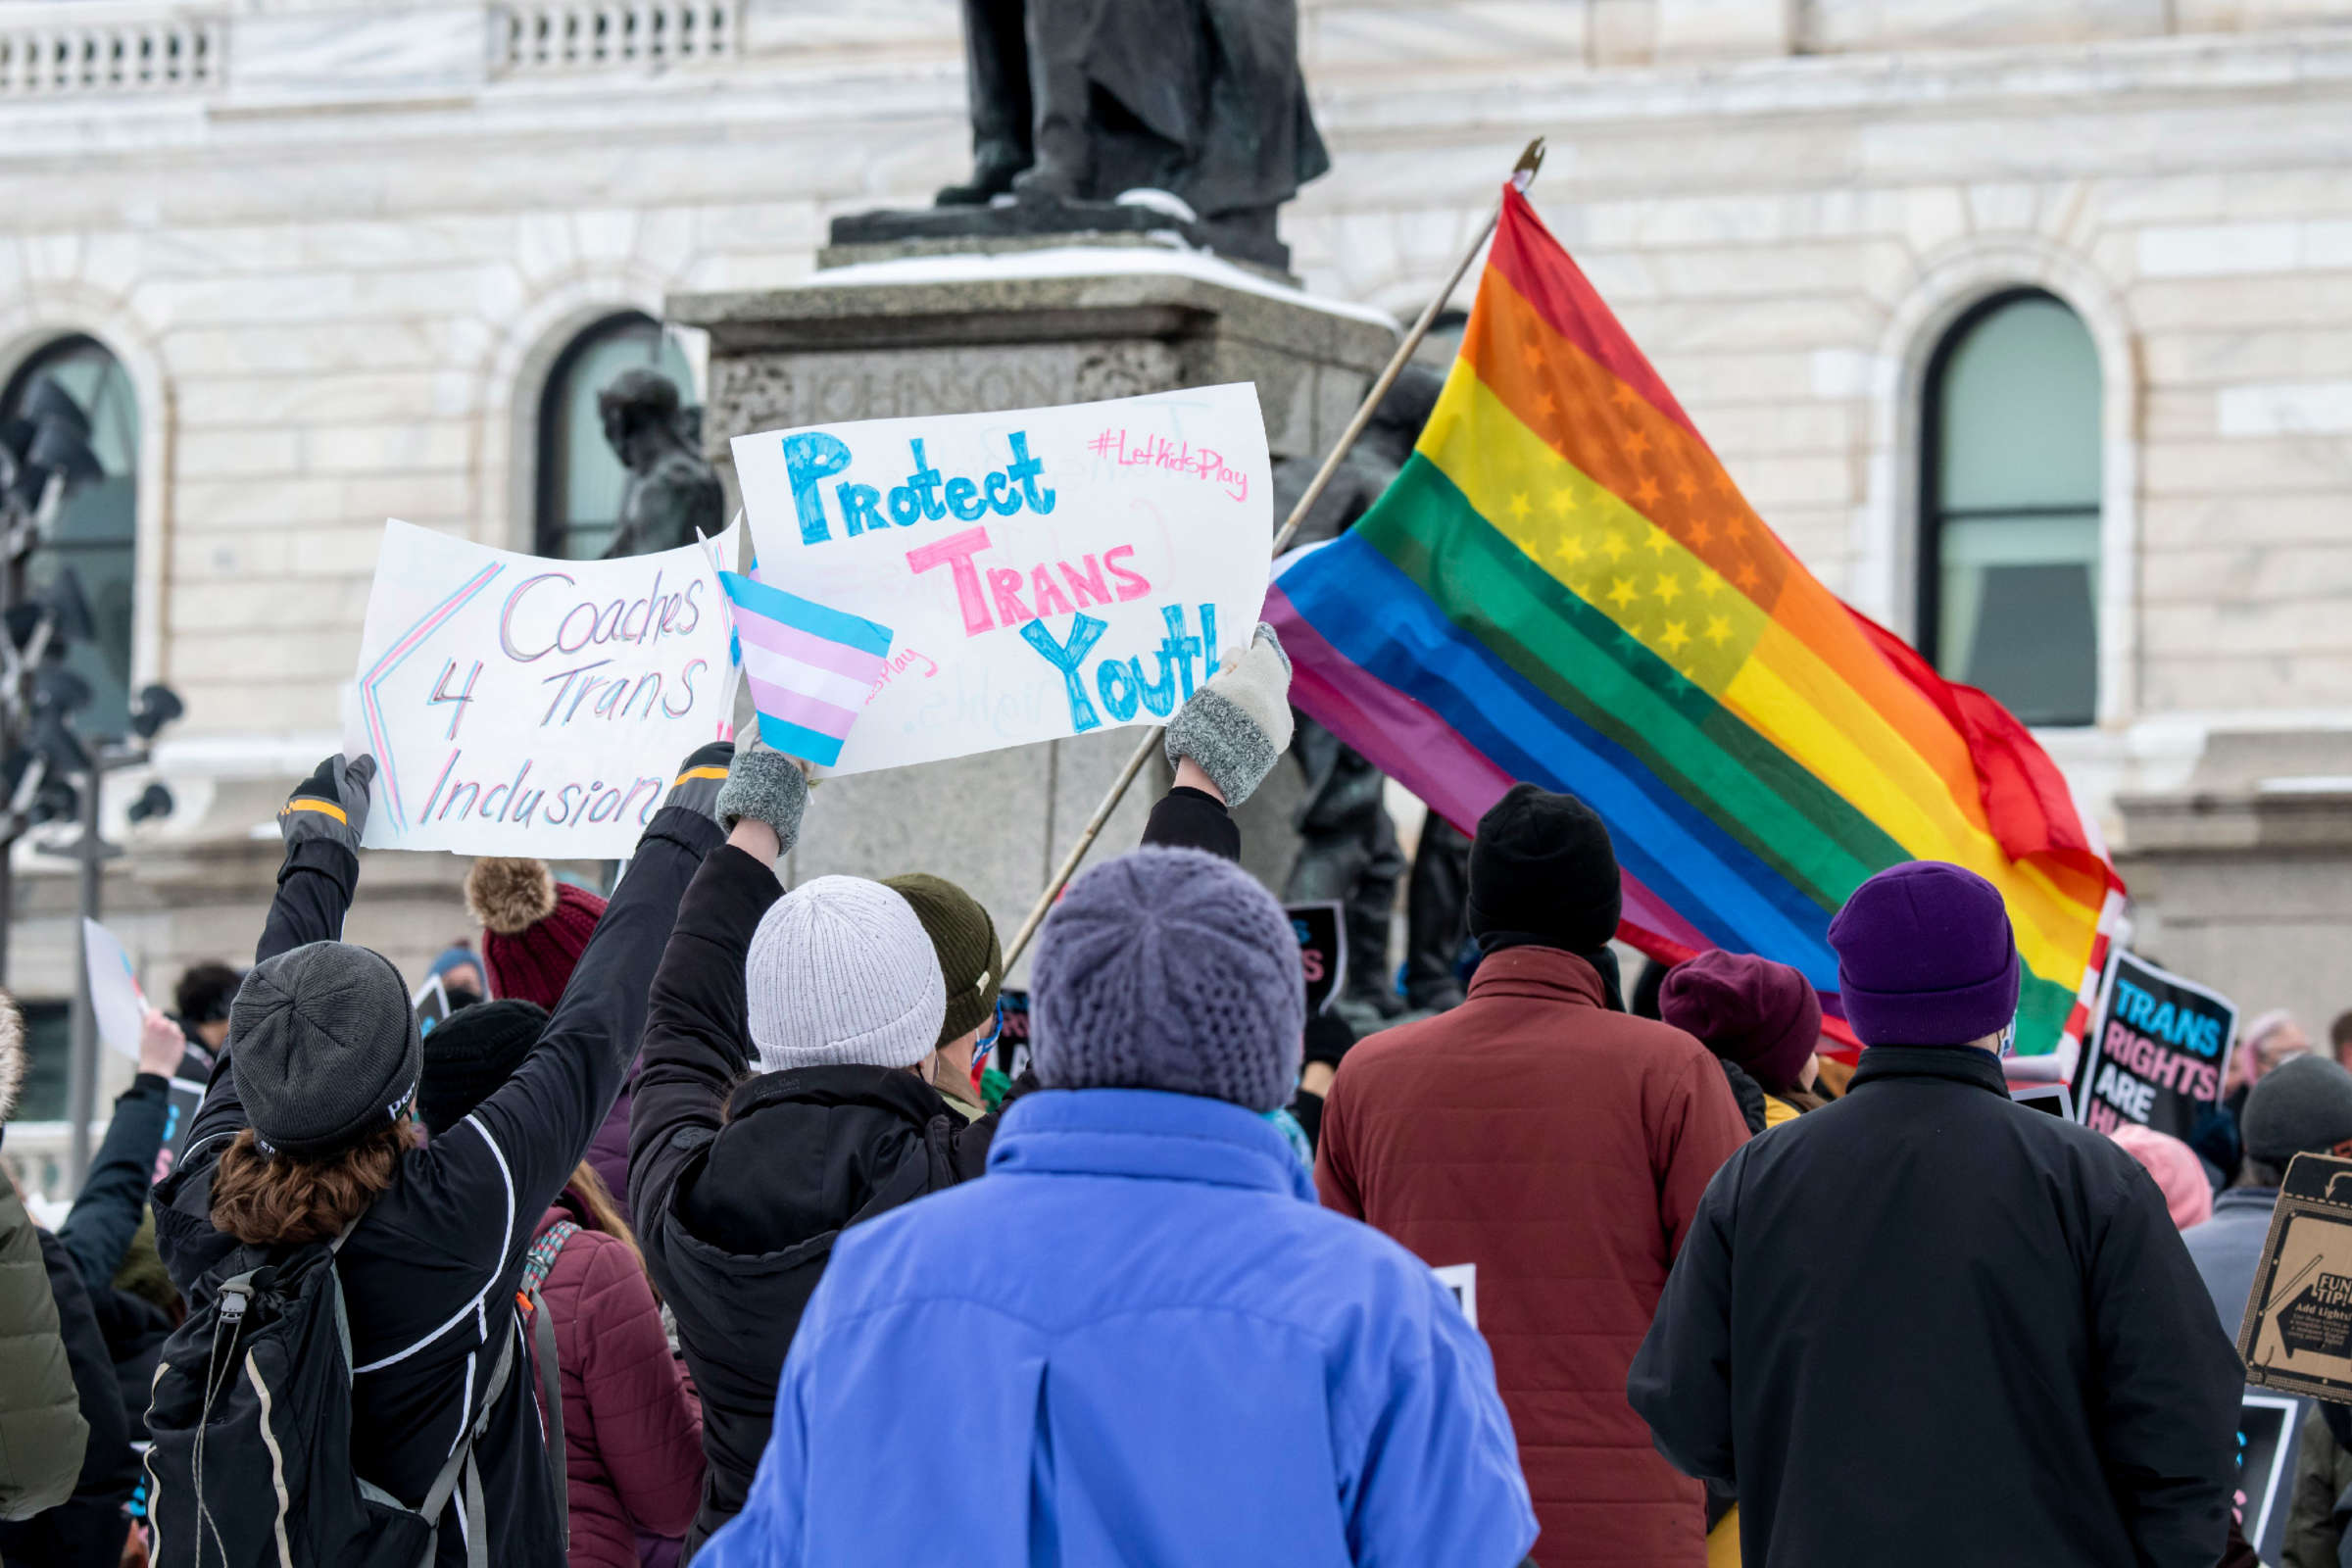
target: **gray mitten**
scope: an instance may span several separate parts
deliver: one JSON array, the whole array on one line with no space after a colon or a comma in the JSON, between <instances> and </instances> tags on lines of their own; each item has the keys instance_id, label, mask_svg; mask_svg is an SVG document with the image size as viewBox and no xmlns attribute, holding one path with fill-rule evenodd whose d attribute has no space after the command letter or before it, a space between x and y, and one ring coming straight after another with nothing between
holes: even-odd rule
<instances>
[{"instance_id":1,"label":"gray mitten","mask_svg":"<svg viewBox=\"0 0 2352 1568\"><path fill-rule=\"evenodd\" d=\"M1218 672L1181 707L1166 728L1165 751L1171 765L1188 757L1208 774L1230 806L1239 806L1260 783L1292 741L1294 723L1287 697L1292 667L1273 628L1261 621L1250 648L1229 650L1220 661Z\"/></svg>"},{"instance_id":2,"label":"gray mitten","mask_svg":"<svg viewBox=\"0 0 2352 1568\"><path fill-rule=\"evenodd\" d=\"M783 853L795 846L808 798L808 782L797 760L760 744L738 750L714 804L720 827L730 831L745 817L763 822L775 830Z\"/></svg>"},{"instance_id":3,"label":"gray mitten","mask_svg":"<svg viewBox=\"0 0 2352 1568\"><path fill-rule=\"evenodd\" d=\"M716 820L718 816L717 802L722 787L728 776L735 750L730 742L712 742L701 747L685 760L663 804L695 811Z\"/></svg>"},{"instance_id":4,"label":"gray mitten","mask_svg":"<svg viewBox=\"0 0 2352 1568\"><path fill-rule=\"evenodd\" d=\"M376 769L373 758L366 754L347 761L341 753L324 760L290 795L277 818L283 840L289 852L305 841L323 838L337 843L357 855L371 800L371 782Z\"/></svg>"}]
</instances>

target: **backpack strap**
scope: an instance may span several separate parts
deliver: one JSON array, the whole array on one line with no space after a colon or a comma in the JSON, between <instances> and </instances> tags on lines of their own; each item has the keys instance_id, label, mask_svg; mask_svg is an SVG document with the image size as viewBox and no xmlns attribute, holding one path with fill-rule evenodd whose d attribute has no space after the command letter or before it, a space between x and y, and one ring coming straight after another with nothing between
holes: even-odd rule
<instances>
[{"instance_id":1,"label":"backpack strap","mask_svg":"<svg viewBox=\"0 0 2352 1568\"><path fill-rule=\"evenodd\" d=\"M487 1568L486 1516L480 1479L473 1452L512 1372L515 1335L511 1328L501 1335L502 1348L489 1379L477 1413L434 1479L417 1511L431 1528L418 1568L432 1568L438 1545L439 1518L464 1476L467 1568Z\"/></svg>"},{"instance_id":2,"label":"backpack strap","mask_svg":"<svg viewBox=\"0 0 2352 1568\"><path fill-rule=\"evenodd\" d=\"M552 1486L564 1519L564 1543L568 1554L568 1505L563 1403L559 1361L551 1315L547 1310L540 1289L564 1246L581 1227L564 1219L548 1228L529 1249L517 1287L518 1307L530 1320Z\"/></svg>"},{"instance_id":3,"label":"backpack strap","mask_svg":"<svg viewBox=\"0 0 2352 1568\"><path fill-rule=\"evenodd\" d=\"M534 1289L526 1298L532 1320L532 1335L547 1434L548 1452L554 1495L564 1520L563 1541L567 1557L569 1545L567 1479L562 1390L557 1348L551 1317L539 1293Z\"/></svg>"}]
</instances>

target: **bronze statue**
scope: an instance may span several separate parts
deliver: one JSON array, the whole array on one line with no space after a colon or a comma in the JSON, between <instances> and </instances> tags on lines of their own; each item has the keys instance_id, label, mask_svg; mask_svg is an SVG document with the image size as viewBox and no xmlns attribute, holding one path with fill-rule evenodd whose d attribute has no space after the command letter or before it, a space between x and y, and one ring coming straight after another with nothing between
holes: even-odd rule
<instances>
[{"instance_id":1,"label":"bronze statue","mask_svg":"<svg viewBox=\"0 0 2352 1568\"><path fill-rule=\"evenodd\" d=\"M724 525L724 494L721 481L698 449L699 411L682 410L678 389L667 377L651 368L634 368L624 371L599 393L598 404L606 439L629 472L620 503L617 529L604 560L673 550L693 543L698 532L715 536Z\"/></svg>"},{"instance_id":2,"label":"bronze statue","mask_svg":"<svg viewBox=\"0 0 2352 1568\"><path fill-rule=\"evenodd\" d=\"M1168 191L1190 207L1213 245L1269 257L1282 251L1274 238L1276 208L1330 166L1314 124L1298 63L1298 0L963 0L975 164L971 179L939 192L942 207L981 205L1009 194L1025 207L1108 202L1139 187Z\"/></svg>"}]
</instances>

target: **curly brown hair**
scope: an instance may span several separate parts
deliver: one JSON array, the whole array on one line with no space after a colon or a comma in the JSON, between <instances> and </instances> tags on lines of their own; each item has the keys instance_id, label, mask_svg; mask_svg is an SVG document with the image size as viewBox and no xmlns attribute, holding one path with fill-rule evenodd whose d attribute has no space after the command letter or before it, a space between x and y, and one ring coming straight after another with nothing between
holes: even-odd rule
<instances>
[{"instance_id":1,"label":"curly brown hair","mask_svg":"<svg viewBox=\"0 0 2352 1568\"><path fill-rule=\"evenodd\" d=\"M241 1131L220 1158L212 1181L211 1217L216 1228L251 1246L331 1240L392 1185L402 1154L423 1143L413 1117L403 1116L335 1154L310 1159L261 1153L251 1128Z\"/></svg>"}]
</instances>

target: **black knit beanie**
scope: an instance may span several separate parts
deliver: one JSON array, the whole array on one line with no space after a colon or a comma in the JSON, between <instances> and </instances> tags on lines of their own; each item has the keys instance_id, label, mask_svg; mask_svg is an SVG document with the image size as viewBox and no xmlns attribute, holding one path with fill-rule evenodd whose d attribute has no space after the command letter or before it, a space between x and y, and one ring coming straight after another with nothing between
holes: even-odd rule
<instances>
[{"instance_id":1,"label":"black knit beanie","mask_svg":"<svg viewBox=\"0 0 2352 1568\"><path fill-rule=\"evenodd\" d=\"M321 941L297 948L261 962L246 976L231 1006L230 1031L237 1087L257 1139L269 1152L311 1158L334 1153L401 1118L416 1092L420 1066L419 1037L407 987L391 960L364 947Z\"/></svg>"},{"instance_id":2,"label":"black knit beanie","mask_svg":"<svg viewBox=\"0 0 2352 1568\"><path fill-rule=\"evenodd\" d=\"M1622 909L1621 882L1610 837L1599 816L1577 798L1523 782L1514 785L1480 820L1470 855L1466 923L1484 953L1518 945L1543 945L1582 955L1605 948L1616 932Z\"/></svg>"},{"instance_id":3,"label":"black knit beanie","mask_svg":"<svg viewBox=\"0 0 2352 1568\"><path fill-rule=\"evenodd\" d=\"M1002 949L991 917L977 901L956 884L926 872L886 878L883 884L900 894L912 908L933 945L946 983L946 1010L938 1042L942 1047L981 1027L994 1015L1003 978Z\"/></svg>"},{"instance_id":4,"label":"black knit beanie","mask_svg":"<svg viewBox=\"0 0 2352 1568\"><path fill-rule=\"evenodd\" d=\"M424 1037L422 1045L423 1069L417 1100L418 1116L435 1138L460 1122L512 1076L536 1044L548 1022L549 1011L533 1003L517 1000L501 1000L466 1006L448 1015Z\"/></svg>"}]
</instances>

